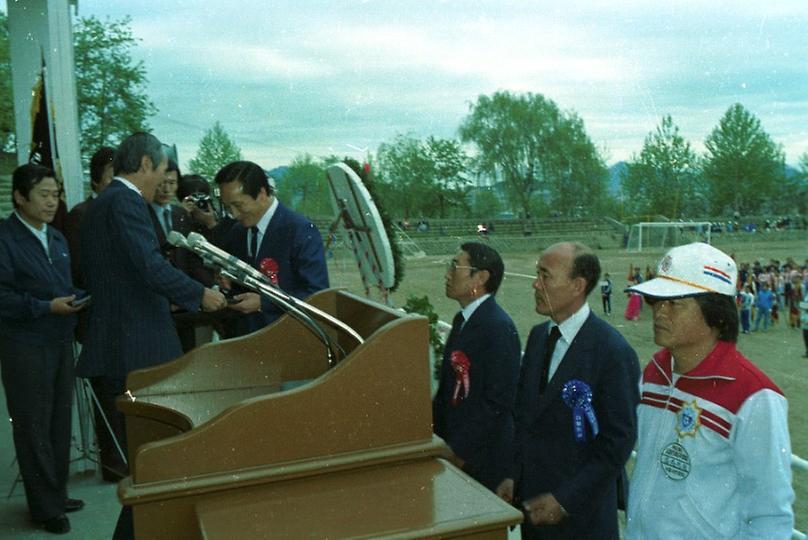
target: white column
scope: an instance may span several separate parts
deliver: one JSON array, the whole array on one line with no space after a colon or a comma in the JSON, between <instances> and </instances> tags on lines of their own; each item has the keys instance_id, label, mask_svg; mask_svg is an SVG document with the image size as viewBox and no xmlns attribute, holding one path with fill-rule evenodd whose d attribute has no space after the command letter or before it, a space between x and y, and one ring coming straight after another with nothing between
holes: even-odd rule
<instances>
[{"instance_id":1,"label":"white column","mask_svg":"<svg viewBox=\"0 0 808 540\"><path fill-rule=\"evenodd\" d=\"M7 0L11 60L18 164L26 163L29 157L32 132L31 106L33 89L39 75L43 55L46 63L46 87L51 133L55 134L56 144L52 146L59 156L59 165L64 183L68 208L83 200L83 176L80 155L80 137L74 71L72 28L68 0Z\"/></svg>"}]
</instances>

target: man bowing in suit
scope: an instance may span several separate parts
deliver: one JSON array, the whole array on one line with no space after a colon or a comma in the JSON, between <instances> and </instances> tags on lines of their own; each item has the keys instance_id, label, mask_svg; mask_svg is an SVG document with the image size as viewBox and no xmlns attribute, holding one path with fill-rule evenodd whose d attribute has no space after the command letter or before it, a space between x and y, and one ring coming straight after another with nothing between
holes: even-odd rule
<instances>
[{"instance_id":1,"label":"man bowing in suit","mask_svg":"<svg viewBox=\"0 0 808 540\"><path fill-rule=\"evenodd\" d=\"M451 449L450 460L492 491L509 474L509 445L513 437L513 405L519 371L520 341L511 317L496 303L495 296L504 275L504 265L498 253L489 246L473 242L464 244L450 263L445 276L445 295L459 302L461 309L454 318L452 329L444 350L439 387L433 402L434 432L445 440Z\"/></svg>"},{"instance_id":2,"label":"man bowing in suit","mask_svg":"<svg viewBox=\"0 0 808 540\"><path fill-rule=\"evenodd\" d=\"M618 539L617 515L618 485L636 438L636 408L638 401L639 366L636 354L619 333L591 312L585 299L600 280L599 259L585 246L578 243L558 243L544 250L537 264L537 278L534 282L536 311L551 320L532 328L524 354L516 402L516 429L513 476L500 484L496 492L506 500L520 499L527 518L522 526L522 537L528 539Z\"/></svg>"},{"instance_id":3,"label":"man bowing in suit","mask_svg":"<svg viewBox=\"0 0 808 540\"><path fill-rule=\"evenodd\" d=\"M262 271L276 285L288 294L302 300L314 293L328 287L328 277L322 239L318 230L308 219L279 203L263 169L252 161L237 161L227 165L216 174L215 181L220 188L221 201L238 222L233 225L221 247L233 255ZM230 304L231 308L245 315L228 322L228 337L245 335L262 328L279 318L282 312L275 304L253 292L244 292L235 296L236 303Z\"/></svg>"}]
</instances>

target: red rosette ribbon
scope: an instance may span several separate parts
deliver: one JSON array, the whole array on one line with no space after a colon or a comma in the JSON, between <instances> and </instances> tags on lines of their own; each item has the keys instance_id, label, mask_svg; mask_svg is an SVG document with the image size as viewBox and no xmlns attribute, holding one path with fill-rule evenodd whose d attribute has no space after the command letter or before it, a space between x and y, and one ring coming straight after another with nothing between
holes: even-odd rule
<instances>
[{"instance_id":1,"label":"red rosette ribbon","mask_svg":"<svg viewBox=\"0 0 808 540\"><path fill-rule=\"evenodd\" d=\"M279 267L277 262L272 258L265 258L260 261L259 267L260 271L263 275L267 277L274 286L278 286L279 281L278 278L278 271Z\"/></svg>"},{"instance_id":2,"label":"red rosette ribbon","mask_svg":"<svg viewBox=\"0 0 808 540\"><path fill-rule=\"evenodd\" d=\"M450 359L451 365L455 375L455 385L452 398L452 405L456 406L460 400L464 399L468 396L470 389L470 360L463 351L457 350L451 353ZM460 395L461 389L463 392L462 396Z\"/></svg>"}]
</instances>

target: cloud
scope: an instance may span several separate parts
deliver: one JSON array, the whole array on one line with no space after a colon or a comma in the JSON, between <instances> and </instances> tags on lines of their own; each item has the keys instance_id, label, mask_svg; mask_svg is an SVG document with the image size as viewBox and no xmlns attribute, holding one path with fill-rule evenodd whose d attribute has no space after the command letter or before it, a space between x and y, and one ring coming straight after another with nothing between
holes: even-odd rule
<instances>
[{"instance_id":1,"label":"cloud","mask_svg":"<svg viewBox=\"0 0 808 540\"><path fill-rule=\"evenodd\" d=\"M671 114L696 148L731 104L739 101L755 113L775 140L784 143L790 162L807 149L804 59L808 56L808 40L804 40L808 3L800 1L701 2L696 0L662 3L650 0L612 1L547 0L542 2L507 0L412 1L399 3L370 1L238 1L227 5L201 0L180 0L169 3L119 3L106 0L82 0L82 14L132 15L134 33L142 39L137 53L147 64L151 93L161 112L152 125L194 149L203 131L219 119L248 152L284 162L301 152L318 153L351 146L374 148L399 132L450 137L478 95L501 90L541 93L581 115L596 144L609 148L611 159L625 159L641 149L644 136L658 124L662 114Z\"/></svg>"}]
</instances>

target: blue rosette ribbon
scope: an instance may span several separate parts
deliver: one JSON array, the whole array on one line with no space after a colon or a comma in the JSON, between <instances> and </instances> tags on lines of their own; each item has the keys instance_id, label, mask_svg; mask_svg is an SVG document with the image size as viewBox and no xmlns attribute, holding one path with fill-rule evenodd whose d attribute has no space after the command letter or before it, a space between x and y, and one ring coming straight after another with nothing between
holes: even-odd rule
<instances>
[{"instance_id":1,"label":"blue rosette ribbon","mask_svg":"<svg viewBox=\"0 0 808 540\"><path fill-rule=\"evenodd\" d=\"M591 389L588 384L580 380L574 379L565 383L562 389L562 398L565 404L572 409L573 417L573 431L576 442L584 442L586 439L586 423L588 422L592 432L593 438L598 434L599 428L592 402L593 394Z\"/></svg>"}]
</instances>

